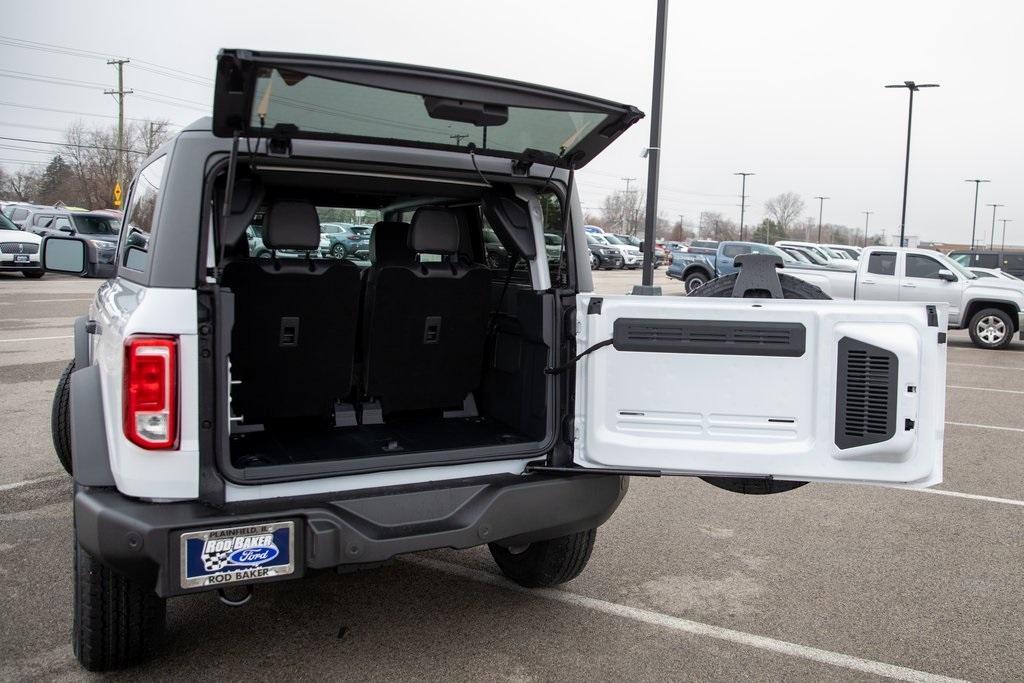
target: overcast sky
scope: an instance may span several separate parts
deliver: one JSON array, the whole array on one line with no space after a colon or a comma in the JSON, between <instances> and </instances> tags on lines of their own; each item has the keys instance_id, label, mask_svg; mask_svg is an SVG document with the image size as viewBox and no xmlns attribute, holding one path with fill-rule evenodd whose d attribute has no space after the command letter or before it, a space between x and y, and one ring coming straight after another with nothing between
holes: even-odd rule
<instances>
[{"instance_id":1,"label":"overcast sky","mask_svg":"<svg viewBox=\"0 0 1024 683\"><path fill-rule=\"evenodd\" d=\"M1010 218L1008 242L1024 243L1024 194L1024 94L1020 72L1024 63L1024 2L1012 0L760 1L674 1L670 7L660 212L673 219L683 213L690 222L704 209L739 218L739 170L756 172L748 181L748 224L760 220L766 198L790 190L804 197L808 214L817 214L815 195L826 195L824 221L863 227L863 211L872 210L871 230L898 230L908 101L905 90L884 90L883 84L912 80L942 85L916 94L907 232L929 240L969 242L974 188L964 178L992 179L981 191L978 232L988 237L993 214L987 203L1005 203L998 217ZM231 47L329 54L440 66L546 84L629 103L649 112L655 1L614 2L574 0L462 1L335 0L326 2L132 2L35 0L6 4L1 36L132 58L126 73L128 116L186 123L208 111L216 50ZM0 41L0 136L54 140L77 117L95 124L114 120L11 106L17 104L112 117L114 101L93 84L115 85L115 71L102 60L10 46ZM649 132L645 119L579 174L584 206L600 208L605 194L625 187L624 176L645 183L646 163L640 156ZM44 154L0 148L3 167L12 169L11 159L45 160ZM24 80L25 73L74 80L79 87ZM154 65L176 70L177 79L153 73Z\"/></svg>"}]
</instances>

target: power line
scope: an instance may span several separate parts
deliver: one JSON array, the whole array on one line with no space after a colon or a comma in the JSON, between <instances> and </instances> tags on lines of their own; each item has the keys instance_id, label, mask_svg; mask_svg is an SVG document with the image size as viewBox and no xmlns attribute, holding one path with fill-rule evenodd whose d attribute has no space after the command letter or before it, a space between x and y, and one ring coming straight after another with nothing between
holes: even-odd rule
<instances>
[{"instance_id":1,"label":"power line","mask_svg":"<svg viewBox=\"0 0 1024 683\"><path fill-rule=\"evenodd\" d=\"M120 151L145 155L147 153L129 148L122 148L107 146L71 143L67 142L51 141L14 137L0 136L0 140L4 140L37 144L44 144L68 147L100 149L112 151Z\"/></svg>"},{"instance_id":2,"label":"power line","mask_svg":"<svg viewBox=\"0 0 1024 683\"><path fill-rule=\"evenodd\" d=\"M107 114L101 114L62 109L52 108L33 105L28 105L11 102L0 101L0 106L6 106L59 113L102 118L110 118L114 119L119 118L115 115ZM126 120L145 122L149 122L151 119L132 117L125 117ZM169 123L175 127L181 128L185 125L176 123Z\"/></svg>"},{"instance_id":3,"label":"power line","mask_svg":"<svg viewBox=\"0 0 1024 683\"><path fill-rule=\"evenodd\" d=\"M18 159L0 158L0 162L7 163L16 163L30 165L38 165L47 166L51 162L45 161L28 160Z\"/></svg>"}]
</instances>

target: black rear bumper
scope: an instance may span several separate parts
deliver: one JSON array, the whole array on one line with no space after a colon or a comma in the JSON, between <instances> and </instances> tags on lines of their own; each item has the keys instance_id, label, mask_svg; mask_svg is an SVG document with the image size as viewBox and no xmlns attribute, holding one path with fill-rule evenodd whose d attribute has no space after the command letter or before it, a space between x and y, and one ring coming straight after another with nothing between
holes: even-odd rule
<instances>
[{"instance_id":1,"label":"black rear bumper","mask_svg":"<svg viewBox=\"0 0 1024 683\"><path fill-rule=\"evenodd\" d=\"M195 502L150 503L128 498L114 490L78 487L75 494L75 523L79 543L102 562L123 573L152 582L162 597L208 589L204 588L182 589L181 581L180 537L183 532L279 521L295 521L295 574L271 580L303 577L306 570L384 561L400 554L445 547L466 548L498 540L516 545L561 536L599 526L613 514L629 485L626 477L599 475L554 476L533 474L447 482L439 486L361 491L330 499L295 499L240 503L221 510Z\"/></svg>"}]
</instances>

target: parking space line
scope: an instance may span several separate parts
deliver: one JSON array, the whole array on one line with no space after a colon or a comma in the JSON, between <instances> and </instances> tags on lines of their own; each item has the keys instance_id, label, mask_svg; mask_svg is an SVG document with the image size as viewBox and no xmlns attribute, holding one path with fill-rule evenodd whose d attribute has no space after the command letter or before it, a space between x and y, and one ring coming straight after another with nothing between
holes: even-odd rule
<instances>
[{"instance_id":1,"label":"parking space line","mask_svg":"<svg viewBox=\"0 0 1024 683\"><path fill-rule=\"evenodd\" d=\"M0 491L7 491L49 481L68 478L68 475L60 473L34 479L0 485Z\"/></svg>"},{"instance_id":2,"label":"parking space line","mask_svg":"<svg viewBox=\"0 0 1024 683\"><path fill-rule=\"evenodd\" d=\"M690 634L738 644L784 655L898 680L924 682L950 682L961 680L936 674L839 653L694 621L649 610L584 596L559 589L527 589L497 575L448 562L420 556L406 556L403 561L430 569L532 596L600 612L614 616Z\"/></svg>"},{"instance_id":3,"label":"parking space line","mask_svg":"<svg viewBox=\"0 0 1024 683\"><path fill-rule=\"evenodd\" d=\"M26 300L21 303L36 303L59 302L89 301L94 300L91 298L51 298L49 299L42 299Z\"/></svg>"},{"instance_id":4,"label":"parking space line","mask_svg":"<svg viewBox=\"0 0 1024 683\"><path fill-rule=\"evenodd\" d=\"M1024 428L1007 427L972 423L966 423L950 421L946 421L945 424L949 425L994 430L1016 432L1024 432Z\"/></svg>"},{"instance_id":5,"label":"parking space line","mask_svg":"<svg viewBox=\"0 0 1024 683\"><path fill-rule=\"evenodd\" d=\"M69 339L73 338L73 335L65 335L61 336L55 336L28 338L0 339L0 343L30 342L33 341L56 340L63 339Z\"/></svg>"},{"instance_id":6,"label":"parking space line","mask_svg":"<svg viewBox=\"0 0 1024 683\"><path fill-rule=\"evenodd\" d=\"M977 364L947 361L947 365L961 366L994 369L1007 370L1024 371L1024 367L1004 366Z\"/></svg>"},{"instance_id":7,"label":"parking space line","mask_svg":"<svg viewBox=\"0 0 1024 683\"><path fill-rule=\"evenodd\" d=\"M954 491L930 488L923 489L912 489L918 492L928 493L981 501L997 503L1024 507L1024 500L1019 500L988 496L976 494L971 494Z\"/></svg>"},{"instance_id":8,"label":"parking space line","mask_svg":"<svg viewBox=\"0 0 1024 683\"><path fill-rule=\"evenodd\" d=\"M984 391L1000 393L1015 394L1024 394L1024 391L977 387L954 385L945 385L950 389L954 389L978 391Z\"/></svg>"}]
</instances>

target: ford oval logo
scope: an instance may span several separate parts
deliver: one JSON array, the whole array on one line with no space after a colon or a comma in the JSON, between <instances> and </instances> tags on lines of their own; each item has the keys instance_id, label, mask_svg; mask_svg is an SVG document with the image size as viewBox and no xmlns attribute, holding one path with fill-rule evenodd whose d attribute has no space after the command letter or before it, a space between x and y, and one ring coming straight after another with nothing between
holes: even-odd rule
<instances>
[{"instance_id":1,"label":"ford oval logo","mask_svg":"<svg viewBox=\"0 0 1024 683\"><path fill-rule=\"evenodd\" d=\"M256 546L248 548L240 549L231 553L228 558L228 562L235 565L241 565L256 566L273 560L279 553L278 549L273 546Z\"/></svg>"}]
</instances>

